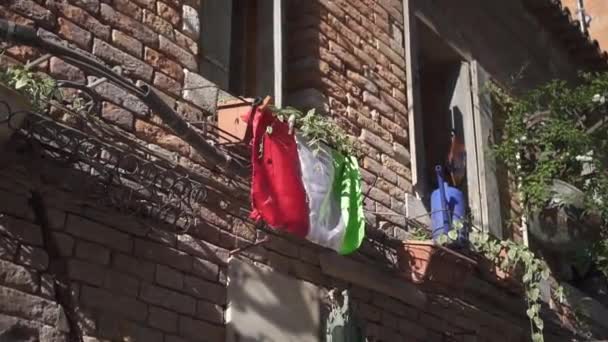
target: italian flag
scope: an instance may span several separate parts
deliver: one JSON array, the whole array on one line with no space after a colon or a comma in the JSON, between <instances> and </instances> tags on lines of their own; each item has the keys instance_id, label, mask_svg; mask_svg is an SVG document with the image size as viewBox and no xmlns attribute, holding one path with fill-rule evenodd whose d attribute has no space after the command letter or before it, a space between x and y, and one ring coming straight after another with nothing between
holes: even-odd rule
<instances>
[{"instance_id":1,"label":"italian flag","mask_svg":"<svg viewBox=\"0 0 608 342\"><path fill-rule=\"evenodd\" d=\"M258 109L249 116L252 133L252 181L251 194L253 210L251 216L255 219L264 221L273 228L286 231L336 251L341 254L349 254L358 249L362 242L365 232L365 221L363 213L363 199L358 164L354 157L345 156L322 143L312 144L303 135L290 131L288 124L277 119L272 112L266 109Z\"/></svg>"}]
</instances>

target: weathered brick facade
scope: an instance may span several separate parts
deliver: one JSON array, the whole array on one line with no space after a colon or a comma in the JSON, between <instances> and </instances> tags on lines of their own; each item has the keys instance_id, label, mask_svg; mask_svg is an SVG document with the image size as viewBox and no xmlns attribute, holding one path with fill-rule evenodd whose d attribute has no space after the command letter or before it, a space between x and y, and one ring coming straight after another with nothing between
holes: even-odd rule
<instances>
[{"instance_id":1,"label":"weathered brick facade","mask_svg":"<svg viewBox=\"0 0 608 342\"><path fill-rule=\"evenodd\" d=\"M36 174L27 173L24 160L0 167L0 336L8 336L8 341L65 341L69 335L81 334L84 341L149 341L153 342L224 341L228 253L257 239L254 226L241 211L249 207L247 186L224 182L222 176L211 172L206 161L183 140L171 134L156 114L135 96L106 81L94 89L104 98L102 117L191 174L210 180L209 202L199 208L202 221L183 235L168 223L134 217L116 208L104 207L72 190L91 176L51 160L38 161ZM361 161L369 225L399 238L406 238L405 197L413 191L410 164L403 6L399 0L296 0L286 2L286 102L325 108L348 132L361 141L365 154ZM120 66L126 77L151 84L163 92L163 99L189 122L199 121L215 109L207 99L216 95L213 88L196 88L210 83L198 71L200 52L199 0L9 0L0 5L0 16L21 24L39 26L113 66ZM326 289L350 287L370 338L380 341L527 341L529 329L522 298L475 277L462 292L448 296L413 287L402 280L411 293L397 297L327 275L321 268L320 256L328 253L317 246L275 233L268 243L240 252L241 257ZM394 272L387 267L394 253L367 243L351 258L364 269L381 270L394 280ZM575 70L561 50L554 53L556 67L543 66L540 47L533 62L533 83ZM96 78L53 56L39 68L58 78L90 83ZM569 329L548 313L546 323L546 341L569 341ZM43 52L17 45L8 49L3 63L32 60ZM490 64L494 52L483 57L501 80L517 71L523 60L510 60L509 65ZM480 47L468 28L460 38L471 45L463 47L475 53ZM47 220L42 220L31 193L41 193ZM528 33L550 47L542 30ZM530 29L540 29L524 16ZM57 253L50 253L48 243L57 247ZM506 44L519 38L510 36ZM377 280L368 278L367 286Z\"/></svg>"},{"instance_id":2,"label":"weathered brick facade","mask_svg":"<svg viewBox=\"0 0 608 342\"><path fill-rule=\"evenodd\" d=\"M405 61L404 56L402 3L398 1L364 2L330 1L309 2L305 1L292 1L288 9L289 33L293 38L288 39L287 54L287 88L293 102L306 106L324 106L327 111L338 120L349 133L361 140L365 155L361 162L363 168L364 192L370 194L365 206L368 210L386 213L382 225L391 230L405 225L405 210L405 194L412 192L411 174L409 168L410 157L408 147L407 106L405 92ZM376 222L376 217L370 217L370 222Z\"/></svg>"}]
</instances>

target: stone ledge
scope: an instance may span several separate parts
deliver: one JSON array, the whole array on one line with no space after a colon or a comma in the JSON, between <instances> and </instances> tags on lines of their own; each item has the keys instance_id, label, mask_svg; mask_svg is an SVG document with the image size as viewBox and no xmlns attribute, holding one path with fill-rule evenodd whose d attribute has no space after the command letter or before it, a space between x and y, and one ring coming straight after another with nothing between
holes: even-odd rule
<instances>
[{"instance_id":1,"label":"stone ledge","mask_svg":"<svg viewBox=\"0 0 608 342\"><path fill-rule=\"evenodd\" d=\"M427 300L426 295L412 284L403 279L389 275L385 272L374 268L373 266L360 263L339 255L333 252L328 252L320 255L320 261L322 272L333 277L347 281L352 283L387 295L393 297L418 308L424 308Z\"/></svg>"}]
</instances>

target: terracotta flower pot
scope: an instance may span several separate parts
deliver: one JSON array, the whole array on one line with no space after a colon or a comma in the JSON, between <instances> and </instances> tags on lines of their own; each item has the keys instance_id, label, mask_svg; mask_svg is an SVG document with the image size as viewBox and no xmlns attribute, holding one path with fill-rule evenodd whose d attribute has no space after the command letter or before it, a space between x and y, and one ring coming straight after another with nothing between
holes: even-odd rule
<instances>
[{"instance_id":1,"label":"terracotta flower pot","mask_svg":"<svg viewBox=\"0 0 608 342\"><path fill-rule=\"evenodd\" d=\"M251 109L251 104L238 99L239 100L231 100L218 104L217 109L218 128L229 134L222 134L219 139L219 143L235 143L240 141L244 138L247 126L247 123L242 118L242 116L247 114ZM254 99L246 99L252 101Z\"/></svg>"},{"instance_id":2,"label":"terracotta flower pot","mask_svg":"<svg viewBox=\"0 0 608 342\"><path fill-rule=\"evenodd\" d=\"M402 275L407 279L418 284L441 285L449 287L461 287L471 274L477 263L473 260L461 254L444 247L436 245L433 241L410 241L403 242L402 247L398 249L398 264Z\"/></svg>"},{"instance_id":3,"label":"terracotta flower pot","mask_svg":"<svg viewBox=\"0 0 608 342\"><path fill-rule=\"evenodd\" d=\"M518 266L508 270L503 270L500 266L500 260L506 256L507 251L503 248L500 253L498 263L481 256L478 261L478 268L485 279L503 288L518 292L523 289L523 286L521 280L523 273L522 268Z\"/></svg>"}]
</instances>

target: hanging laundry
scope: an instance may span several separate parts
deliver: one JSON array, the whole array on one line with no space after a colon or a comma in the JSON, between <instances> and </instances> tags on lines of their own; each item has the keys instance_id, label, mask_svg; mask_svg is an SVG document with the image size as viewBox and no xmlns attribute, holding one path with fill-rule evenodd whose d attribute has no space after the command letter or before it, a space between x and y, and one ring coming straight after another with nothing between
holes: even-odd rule
<instances>
[{"instance_id":1,"label":"hanging laundry","mask_svg":"<svg viewBox=\"0 0 608 342\"><path fill-rule=\"evenodd\" d=\"M315 145L316 151L302 135L290 134L289 125L277 119L269 110L262 108L255 111L253 118L252 170L252 218L264 220L271 227L284 230L323 246L333 249L341 254L350 254L361 245L365 232L360 175L356 159L352 157L347 157L323 144Z\"/></svg>"},{"instance_id":2,"label":"hanging laundry","mask_svg":"<svg viewBox=\"0 0 608 342\"><path fill-rule=\"evenodd\" d=\"M313 242L333 249L342 254L350 254L360 246L365 232L365 221L363 211L359 168L356 159L352 157L347 157L321 143L313 149L306 138L298 134L296 138L300 163L302 170L302 180L307 194L310 225L307 238Z\"/></svg>"},{"instance_id":3,"label":"hanging laundry","mask_svg":"<svg viewBox=\"0 0 608 342\"><path fill-rule=\"evenodd\" d=\"M251 153L252 167L252 180L251 193L253 210L251 216L255 220L263 220L273 228L284 230L303 238L307 235L309 226L308 209L306 201L306 194L301 180L300 167L295 139L293 135L289 133L288 125L278 120L271 111L262 106L256 109L248 119L253 119L252 126L252 149Z\"/></svg>"}]
</instances>

